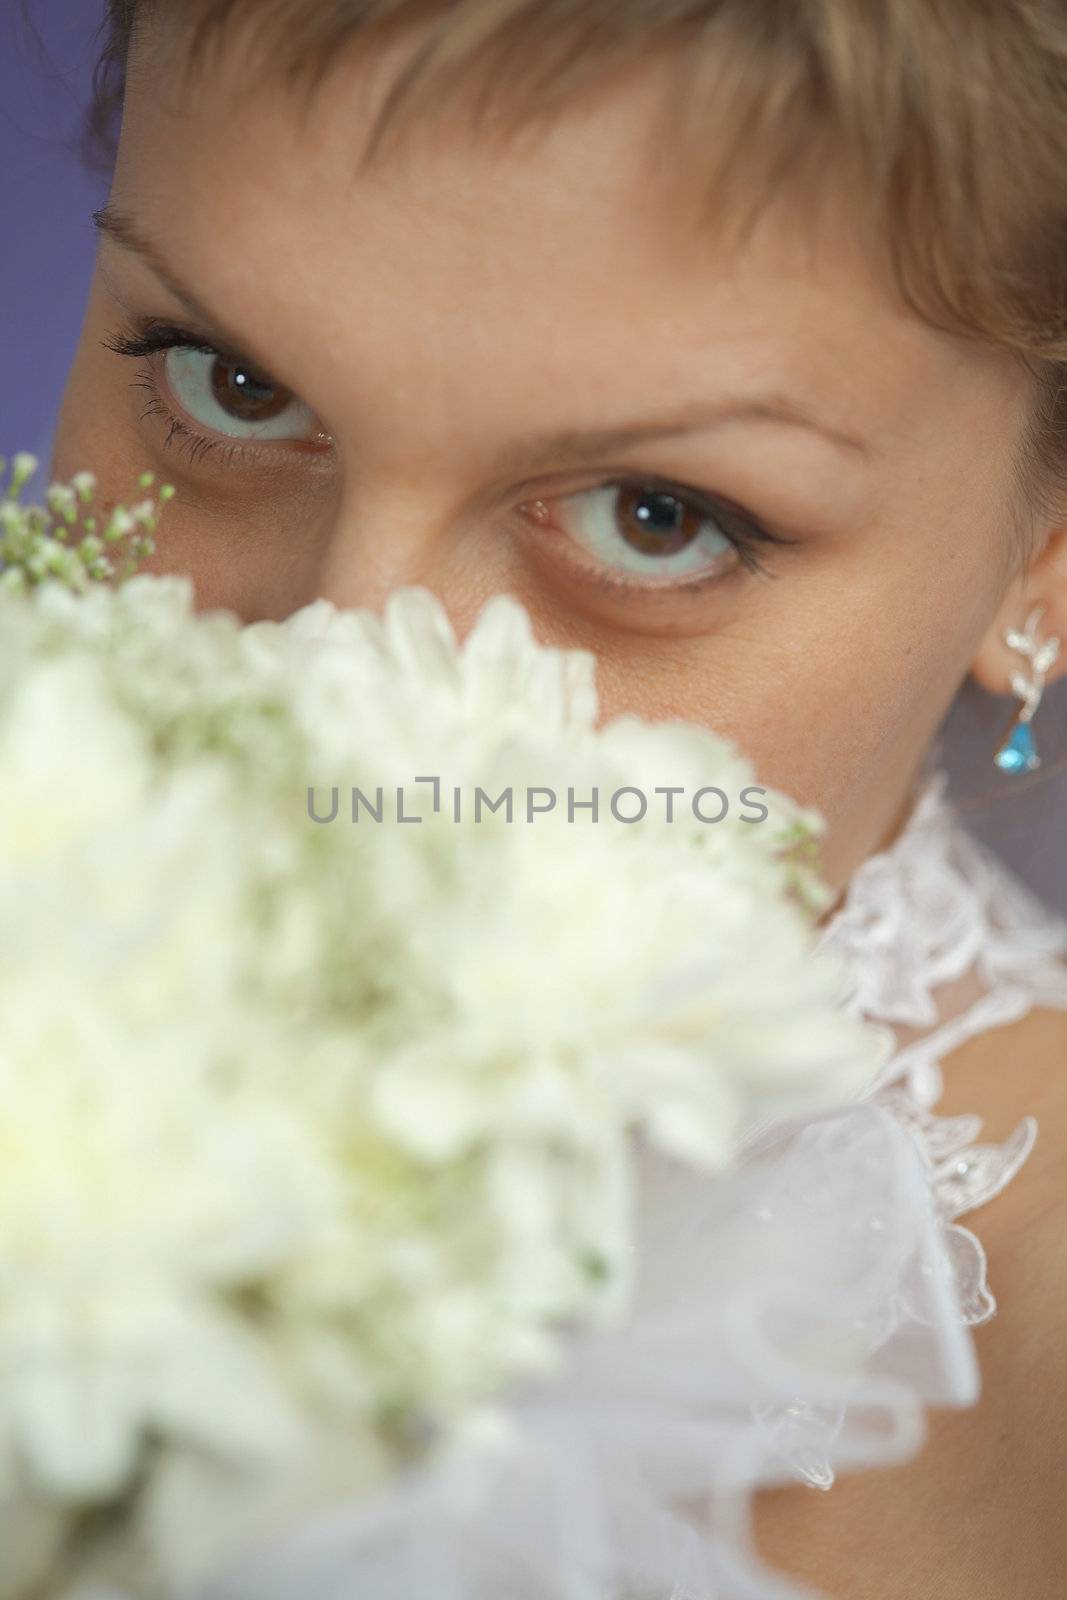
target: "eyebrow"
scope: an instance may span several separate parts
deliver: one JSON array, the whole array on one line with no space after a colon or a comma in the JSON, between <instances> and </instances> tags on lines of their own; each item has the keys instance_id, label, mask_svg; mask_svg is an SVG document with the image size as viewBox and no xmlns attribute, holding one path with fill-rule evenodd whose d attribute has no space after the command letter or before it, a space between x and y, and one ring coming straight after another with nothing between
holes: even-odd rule
<instances>
[{"instance_id":1,"label":"eyebrow","mask_svg":"<svg viewBox=\"0 0 1067 1600\"><path fill-rule=\"evenodd\" d=\"M204 326L204 331L216 340L225 355L241 356L265 371L266 366L243 338L230 329L183 284L171 268L159 247L143 233L129 214L110 206L92 212L91 221L97 232L142 258L169 292L184 305L189 314Z\"/></svg>"},{"instance_id":2,"label":"eyebrow","mask_svg":"<svg viewBox=\"0 0 1067 1600\"><path fill-rule=\"evenodd\" d=\"M757 397L724 397L714 402L697 402L666 417L609 428L560 430L510 448L497 469L519 468L532 474L569 462L581 462L593 456L608 455L633 446L704 431L735 421L763 421L815 433L846 452L868 457L872 454L869 442L832 424L803 402L787 394L773 392ZM270 372L270 362L248 347L247 341L227 326L178 279L158 245L144 234L129 214L110 205L91 213L93 226L100 233L143 259L164 286L203 327L204 332L230 357L242 357L265 374Z\"/></svg>"}]
</instances>

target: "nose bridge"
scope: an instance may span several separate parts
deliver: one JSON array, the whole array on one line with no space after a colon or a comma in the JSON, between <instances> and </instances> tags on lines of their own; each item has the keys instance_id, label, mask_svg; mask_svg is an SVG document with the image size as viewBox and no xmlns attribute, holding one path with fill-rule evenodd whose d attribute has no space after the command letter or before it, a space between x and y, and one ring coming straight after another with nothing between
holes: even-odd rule
<instances>
[{"instance_id":1,"label":"nose bridge","mask_svg":"<svg viewBox=\"0 0 1067 1600\"><path fill-rule=\"evenodd\" d=\"M448 538L450 517L446 493L427 482L415 487L409 480L362 480L349 486L339 498L316 576L316 594L340 607L367 607L379 611L392 590L411 585L435 587L432 578L442 567L442 542Z\"/></svg>"}]
</instances>

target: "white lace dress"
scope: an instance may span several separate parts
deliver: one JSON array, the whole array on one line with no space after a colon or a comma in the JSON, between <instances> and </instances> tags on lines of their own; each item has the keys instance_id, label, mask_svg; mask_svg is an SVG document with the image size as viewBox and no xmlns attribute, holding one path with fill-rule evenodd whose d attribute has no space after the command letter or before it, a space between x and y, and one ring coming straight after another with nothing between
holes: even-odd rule
<instances>
[{"instance_id":1,"label":"white lace dress","mask_svg":"<svg viewBox=\"0 0 1067 1600\"><path fill-rule=\"evenodd\" d=\"M748 1524L757 1489L798 1479L826 1491L838 1472L908 1459L921 1446L929 1406L973 1404L979 1381L969 1329L995 1313L981 1243L958 1219L984 1204L1020 1171L1036 1135L1029 1116L1002 1145L980 1143L978 1116L939 1117L940 1059L966 1038L1039 1006L1067 1007L1067 922L1051 914L957 823L939 772L924 779L910 818L894 844L862 865L822 938L845 958L854 984L850 1005L895 1030L900 1047L863 1103L765 1133L734 1173L713 1185L648 1154L644 1157L637 1308L626 1327L577 1342L564 1379L521 1396L512 1408L516 1444L477 1456L460 1455L386 1501L332 1511L228 1575L196 1600L697 1600L809 1600L813 1591L756 1558Z\"/></svg>"}]
</instances>

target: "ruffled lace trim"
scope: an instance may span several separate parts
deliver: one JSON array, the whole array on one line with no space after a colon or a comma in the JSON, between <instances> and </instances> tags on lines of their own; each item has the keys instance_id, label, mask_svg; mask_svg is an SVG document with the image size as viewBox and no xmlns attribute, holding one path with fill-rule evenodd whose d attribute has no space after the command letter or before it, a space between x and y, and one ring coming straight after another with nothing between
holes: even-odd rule
<instances>
[{"instance_id":1,"label":"ruffled lace trim","mask_svg":"<svg viewBox=\"0 0 1067 1600\"><path fill-rule=\"evenodd\" d=\"M851 877L842 906L827 922L820 943L845 959L854 986L845 1004L869 1018L893 1026L906 1037L918 1032L887 1064L880 1082L904 1077L915 1100L930 1108L943 1092L938 1062L970 1036L1019 1017L1034 1006L1067 1007L1067 920L1051 912L1001 860L966 832L946 796L947 775L940 770L927 778L904 827L893 845L866 860ZM952 1000L952 986L968 979L972 999L961 1011Z\"/></svg>"},{"instance_id":2,"label":"ruffled lace trim","mask_svg":"<svg viewBox=\"0 0 1067 1600\"><path fill-rule=\"evenodd\" d=\"M927 777L904 827L893 845L868 859L851 878L841 908L827 921L820 944L845 960L853 987L845 1004L873 1021L889 1024L906 1040L888 1062L869 1097L910 1133L920 1151L955 1280L959 1318L967 1327L982 1324L994 1316L997 1304L988 1284L986 1254L977 1236L955 1219L986 1204L1016 1176L1033 1148L1038 1129L1035 1118L1026 1115L1003 1143L978 1143L983 1123L978 1115L942 1117L932 1111L944 1092L940 1061L971 1036L1016 1019L1036 1006L1067 1008L1067 921L1044 906L1006 865L965 831L947 798L947 775L940 770ZM794 1474L821 1488L829 1488L834 1476L828 1457L806 1451L792 1456Z\"/></svg>"}]
</instances>

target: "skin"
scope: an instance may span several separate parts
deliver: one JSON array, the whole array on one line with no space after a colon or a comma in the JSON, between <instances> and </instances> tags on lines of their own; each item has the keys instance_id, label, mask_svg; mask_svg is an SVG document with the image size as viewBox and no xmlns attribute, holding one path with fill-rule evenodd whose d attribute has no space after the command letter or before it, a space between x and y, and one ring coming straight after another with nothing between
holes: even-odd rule
<instances>
[{"instance_id":1,"label":"skin","mask_svg":"<svg viewBox=\"0 0 1067 1600\"><path fill-rule=\"evenodd\" d=\"M181 24L159 21L145 31L135 52L111 208L131 220L219 327L194 316L141 255L104 237L57 431L53 477L93 466L104 502L126 499L146 466L177 486L150 568L191 574L200 608L229 607L246 619L281 618L318 596L377 609L398 585L428 584L464 633L488 596L509 589L525 602L542 641L595 650L604 711L702 721L742 745L762 778L826 815L825 875L837 887L900 826L921 759L967 672L1003 696L1014 661L999 636L1043 601L1045 630L1067 635L1067 518L1034 522L1020 500L1013 466L1026 430L1031 381L1006 353L929 328L901 303L881 263L854 231L846 192L784 195L745 241L693 220L692 196L657 142L674 83L664 61L647 59L521 146L492 150L447 120L375 169L356 173L355 155L387 76L344 61L302 125L284 87L257 75L252 95L238 35L185 93L174 89ZM1029 1108L1043 1117L1030 1186L1014 1185L984 1211L981 1231L1006 1311L977 1340L990 1403L940 1424L916 1466L845 1481L829 1496L785 1488L762 1500L757 1537L775 1561L855 1600L1053 1594L1064 1563L1054 1453L1067 1421L1067 1393L1029 1399L1017 1352L1026 1337L1030 1372L1056 1367L1052 1336L1067 1307L1049 1300L1048 1255L1062 1235L1067 1099L1046 1070L1067 1044L1061 1017L1037 1012L960 1052L976 1069L946 1109L983 1110L998 1138ZM222 330L293 403L293 434L227 464L221 448L199 459L178 449L135 381L147 367L103 347L138 316L174 321L211 340ZM575 506L603 485L649 477L731 503L794 544L758 546L765 574L725 562L700 585L610 586L612 569L577 543ZM665 424L685 409L743 403L749 413L642 443L591 445L575 460L536 444L545 433ZM1012 1530L1037 1481L1050 1486L1022 1580ZM944 1530L969 1526L976 1496L993 1509L965 1561L945 1561ZM779 396L856 442L750 413ZM163 356L148 361L170 410L210 435L170 394Z\"/></svg>"}]
</instances>

